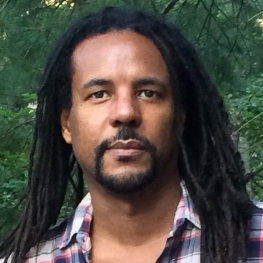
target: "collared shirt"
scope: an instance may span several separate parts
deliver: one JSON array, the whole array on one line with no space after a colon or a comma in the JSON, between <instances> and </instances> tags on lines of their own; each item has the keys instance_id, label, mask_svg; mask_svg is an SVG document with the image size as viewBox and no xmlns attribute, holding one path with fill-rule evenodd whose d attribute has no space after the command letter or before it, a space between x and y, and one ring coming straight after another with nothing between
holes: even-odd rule
<instances>
[{"instance_id":1,"label":"collared shirt","mask_svg":"<svg viewBox=\"0 0 263 263\"><path fill-rule=\"evenodd\" d=\"M87 194L77 208L72 216L58 225L50 229L47 236L47 241L41 243L37 246L31 249L28 253L26 263L91 263L91 242L90 237L91 223L93 211L90 194ZM163 251L155 263L196 263L200 262L200 245L201 227L198 215L194 212L192 203L184 183L181 183L182 195L175 214L173 227L168 235L165 246ZM263 210L260 203L256 203L255 206L252 221L250 235L250 241L248 249L248 258L247 262L252 263L258 263L263 262ZM0 259L0 263L4 262Z\"/></svg>"}]
</instances>

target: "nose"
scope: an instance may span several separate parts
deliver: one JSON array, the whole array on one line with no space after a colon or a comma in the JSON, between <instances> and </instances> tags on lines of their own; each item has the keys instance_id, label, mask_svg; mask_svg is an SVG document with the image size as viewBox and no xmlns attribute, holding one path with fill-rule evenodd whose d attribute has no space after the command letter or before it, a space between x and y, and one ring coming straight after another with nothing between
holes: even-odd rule
<instances>
[{"instance_id":1,"label":"nose","mask_svg":"<svg viewBox=\"0 0 263 263\"><path fill-rule=\"evenodd\" d=\"M141 116L139 104L135 97L131 94L122 94L124 95L120 95L116 96L112 102L112 106L110 116L110 122L111 126L116 127L124 126L133 128L138 127L141 123Z\"/></svg>"}]
</instances>

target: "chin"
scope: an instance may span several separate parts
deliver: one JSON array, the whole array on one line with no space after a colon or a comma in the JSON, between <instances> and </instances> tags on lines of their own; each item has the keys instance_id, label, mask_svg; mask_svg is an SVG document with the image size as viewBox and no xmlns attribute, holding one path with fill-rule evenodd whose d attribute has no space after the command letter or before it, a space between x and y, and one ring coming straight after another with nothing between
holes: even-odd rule
<instances>
[{"instance_id":1,"label":"chin","mask_svg":"<svg viewBox=\"0 0 263 263\"><path fill-rule=\"evenodd\" d=\"M96 174L96 179L99 184L106 190L114 194L130 194L138 192L146 188L154 181L156 177L156 173L149 169L146 172L140 173L129 172L125 171L125 172L113 175L107 174Z\"/></svg>"},{"instance_id":2,"label":"chin","mask_svg":"<svg viewBox=\"0 0 263 263\"><path fill-rule=\"evenodd\" d=\"M149 155L147 155L147 159L139 157L123 156L118 156L117 162L110 160L111 168L109 166L108 168L104 166L106 161L104 155L107 149L108 144L106 140L96 147L95 152L95 171L94 169L95 178L100 185L106 190L112 193L117 194L126 194L135 193L145 188L151 184L156 179L157 175L158 159L156 155L156 147L149 142L148 143L144 142L147 149L149 149ZM120 139L128 139L126 138L117 138Z\"/></svg>"}]
</instances>

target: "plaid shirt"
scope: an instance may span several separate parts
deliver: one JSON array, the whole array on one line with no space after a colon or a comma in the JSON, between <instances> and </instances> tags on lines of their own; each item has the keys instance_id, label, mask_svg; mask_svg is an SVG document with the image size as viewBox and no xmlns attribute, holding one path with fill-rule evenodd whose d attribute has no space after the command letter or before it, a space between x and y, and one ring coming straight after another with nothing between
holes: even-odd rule
<instances>
[{"instance_id":1,"label":"plaid shirt","mask_svg":"<svg viewBox=\"0 0 263 263\"><path fill-rule=\"evenodd\" d=\"M38 247L34 247L29 251L26 263L91 263L91 253L90 228L93 211L90 194L87 194L75 211L74 215L53 228L49 230L47 241L40 243ZM174 219L174 225L167 238L164 250L155 263L196 263L200 262L200 240L201 230L200 221L198 215L194 213L192 204L185 186L182 182L181 186L182 190L182 196L177 208ZM255 207L252 222L250 234L250 241L248 249L248 258L247 262L252 263L263 263L263 210L260 203L255 203ZM0 259L0 263L4 262Z\"/></svg>"}]
</instances>

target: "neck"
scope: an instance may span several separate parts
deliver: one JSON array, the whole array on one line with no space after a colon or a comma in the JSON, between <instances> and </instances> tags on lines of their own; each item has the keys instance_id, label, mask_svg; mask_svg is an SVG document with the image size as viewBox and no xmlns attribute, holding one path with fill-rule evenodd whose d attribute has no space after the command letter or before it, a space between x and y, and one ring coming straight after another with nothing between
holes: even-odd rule
<instances>
[{"instance_id":1,"label":"neck","mask_svg":"<svg viewBox=\"0 0 263 263\"><path fill-rule=\"evenodd\" d=\"M106 191L95 182L88 182L92 199L94 213L92 229L92 236L96 236L112 242L118 243L124 246L140 246L150 242L160 237L167 236L171 230L173 225L174 215L181 196L179 177L177 173L173 172L168 176L162 175L146 189L136 193L128 195L114 195Z\"/></svg>"}]
</instances>

